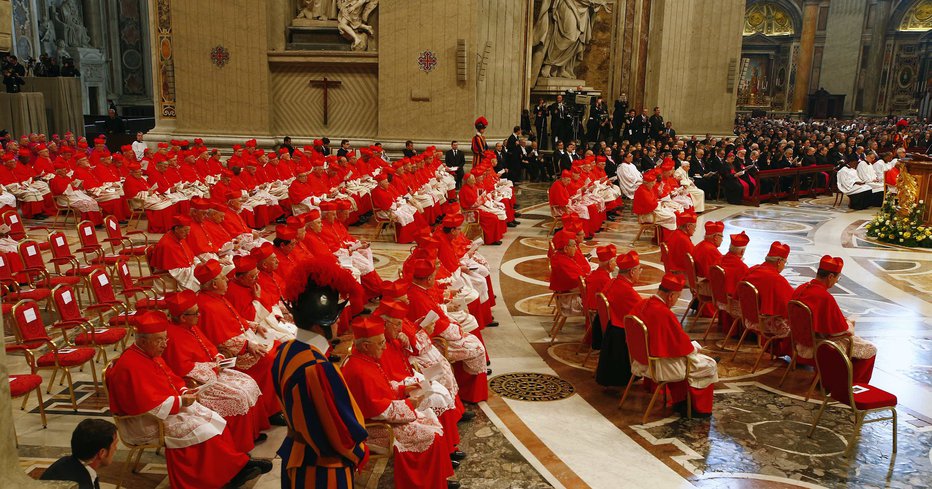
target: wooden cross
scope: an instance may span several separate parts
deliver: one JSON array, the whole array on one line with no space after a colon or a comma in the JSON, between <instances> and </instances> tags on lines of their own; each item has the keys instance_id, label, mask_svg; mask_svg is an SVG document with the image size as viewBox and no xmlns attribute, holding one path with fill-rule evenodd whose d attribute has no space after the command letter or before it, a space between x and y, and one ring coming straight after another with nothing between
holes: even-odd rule
<instances>
[{"instance_id":1,"label":"wooden cross","mask_svg":"<svg viewBox=\"0 0 932 489\"><path fill-rule=\"evenodd\" d=\"M325 126L328 125L329 115L328 88L340 86L342 82L338 80L332 80L325 77L321 80L312 80L309 82L309 86L314 87L321 87L323 90L323 122Z\"/></svg>"}]
</instances>

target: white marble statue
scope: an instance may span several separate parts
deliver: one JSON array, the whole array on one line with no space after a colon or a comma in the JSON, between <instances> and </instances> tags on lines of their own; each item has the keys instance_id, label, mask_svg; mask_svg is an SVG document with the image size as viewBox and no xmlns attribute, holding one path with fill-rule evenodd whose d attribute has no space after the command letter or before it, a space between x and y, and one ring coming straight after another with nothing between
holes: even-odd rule
<instances>
[{"instance_id":1,"label":"white marble statue","mask_svg":"<svg viewBox=\"0 0 932 489\"><path fill-rule=\"evenodd\" d=\"M338 14L337 16L339 32L348 40L352 42L352 49L355 51L364 51L368 49L369 41L374 34L374 30L367 22L372 12L376 9L380 0L338 0Z\"/></svg>"},{"instance_id":2,"label":"white marble statue","mask_svg":"<svg viewBox=\"0 0 932 489\"><path fill-rule=\"evenodd\" d=\"M577 65L582 60L584 51L591 39L595 13L602 9L611 13L610 7L602 0L543 0L534 25L532 68L536 83L536 78L560 78L575 79Z\"/></svg>"},{"instance_id":3,"label":"white marble statue","mask_svg":"<svg viewBox=\"0 0 932 489\"><path fill-rule=\"evenodd\" d=\"M298 0L298 14L296 19L321 20L333 20L337 18L337 0Z\"/></svg>"},{"instance_id":4,"label":"white marble statue","mask_svg":"<svg viewBox=\"0 0 932 489\"><path fill-rule=\"evenodd\" d=\"M50 7L50 19L55 28L59 40L64 42L67 47L86 47L90 46L91 39L83 22L83 17L80 9L75 0L63 0L61 4L58 8Z\"/></svg>"}]
</instances>

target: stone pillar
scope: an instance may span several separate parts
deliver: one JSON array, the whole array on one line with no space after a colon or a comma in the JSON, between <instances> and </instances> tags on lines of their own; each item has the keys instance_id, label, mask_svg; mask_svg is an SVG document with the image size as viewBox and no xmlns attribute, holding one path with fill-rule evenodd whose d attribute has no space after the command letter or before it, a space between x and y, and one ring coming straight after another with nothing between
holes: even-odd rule
<instances>
[{"instance_id":1,"label":"stone pillar","mask_svg":"<svg viewBox=\"0 0 932 489\"><path fill-rule=\"evenodd\" d=\"M101 23L103 12L100 6L99 0L83 0L83 16L84 24L87 29L88 34L92 46L101 50L105 49L103 34Z\"/></svg>"},{"instance_id":2,"label":"stone pillar","mask_svg":"<svg viewBox=\"0 0 932 489\"><path fill-rule=\"evenodd\" d=\"M865 27L865 19L869 5L863 0L833 0L830 6L825 35L825 43L821 65L820 86L831 94L845 94L844 113L849 114L853 111L857 95L857 81L860 65L862 37Z\"/></svg>"},{"instance_id":3,"label":"stone pillar","mask_svg":"<svg viewBox=\"0 0 932 489\"><path fill-rule=\"evenodd\" d=\"M10 0L0 0L0 51L7 52L12 50L13 43L12 40L13 29L12 10L12 4Z\"/></svg>"},{"instance_id":4,"label":"stone pillar","mask_svg":"<svg viewBox=\"0 0 932 489\"><path fill-rule=\"evenodd\" d=\"M819 5L817 0L806 0L803 10L803 22L800 43L799 59L797 63L796 80L792 110L797 111L805 110L809 92L809 87L812 69L815 39L819 12Z\"/></svg>"},{"instance_id":5,"label":"stone pillar","mask_svg":"<svg viewBox=\"0 0 932 489\"><path fill-rule=\"evenodd\" d=\"M19 459L13 431L12 408L13 401L10 396L4 337L0 334L0 487L15 487L19 489L58 488L64 489L76 487L76 483L53 483L37 481L26 475L18 463ZM0 329L2 329L2 319L0 319Z\"/></svg>"},{"instance_id":6,"label":"stone pillar","mask_svg":"<svg viewBox=\"0 0 932 489\"><path fill-rule=\"evenodd\" d=\"M875 113L879 110L877 105L880 85L880 76L882 68L886 39L886 23L890 15L893 0L878 0L874 7L873 18L873 25L869 27L871 31L871 40L863 83L863 111Z\"/></svg>"}]
</instances>

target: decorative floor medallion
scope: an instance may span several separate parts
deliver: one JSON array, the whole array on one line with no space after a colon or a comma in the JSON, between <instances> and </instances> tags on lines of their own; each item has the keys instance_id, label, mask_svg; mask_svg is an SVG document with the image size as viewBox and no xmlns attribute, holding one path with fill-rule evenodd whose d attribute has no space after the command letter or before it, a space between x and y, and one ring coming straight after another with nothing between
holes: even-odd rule
<instances>
[{"instance_id":1,"label":"decorative floor medallion","mask_svg":"<svg viewBox=\"0 0 932 489\"><path fill-rule=\"evenodd\" d=\"M510 399L535 402L542 401L553 401L567 398L575 394L575 388L571 383L558 377L546 374L526 372L512 373L497 376L490 379L490 388L499 395Z\"/></svg>"}]
</instances>

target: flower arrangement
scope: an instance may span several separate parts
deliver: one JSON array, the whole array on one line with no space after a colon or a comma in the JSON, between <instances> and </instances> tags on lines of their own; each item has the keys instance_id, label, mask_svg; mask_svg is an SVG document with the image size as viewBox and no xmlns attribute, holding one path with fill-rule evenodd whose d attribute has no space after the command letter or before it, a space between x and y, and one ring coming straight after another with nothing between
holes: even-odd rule
<instances>
[{"instance_id":1,"label":"flower arrangement","mask_svg":"<svg viewBox=\"0 0 932 489\"><path fill-rule=\"evenodd\" d=\"M880 241L908 247L932 248L932 226L925 226L922 219L925 206L924 201L920 200L905 210L900 209L895 194L888 194L879 212L866 227L867 235Z\"/></svg>"}]
</instances>

